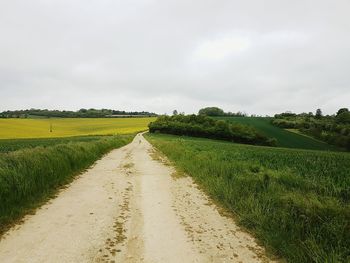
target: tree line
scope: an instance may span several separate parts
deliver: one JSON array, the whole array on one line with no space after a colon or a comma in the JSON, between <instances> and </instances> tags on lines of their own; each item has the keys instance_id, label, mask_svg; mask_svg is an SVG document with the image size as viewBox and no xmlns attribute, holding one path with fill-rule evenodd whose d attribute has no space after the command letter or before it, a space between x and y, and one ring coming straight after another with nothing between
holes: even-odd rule
<instances>
[{"instance_id":1,"label":"tree line","mask_svg":"<svg viewBox=\"0 0 350 263\"><path fill-rule=\"evenodd\" d=\"M348 108L340 108L335 115L323 115L321 109L316 110L315 115L311 112L298 114L289 112L278 114L275 115L273 121L272 119L272 124L279 127L289 129L296 129L303 133L333 145L350 150L350 113Z\"/></svg>"},{"instance_id":2,"label":"tree line","mask_svg":"<svg viewBox=\"0 0 350 263\"><path fill-rule=\"evenodd\" d=\"M216 107L207 107L199 110L198 114L201 115L211 116L213 117L217 116L217 117L221 116L225 116L230 117L228 116L235 117L246 117L247 115L248 114L238 111L237 113L229 112L223 112L225 111L220 108Z\"/></svg>"},{"instance_id":3,"label":"tree line","mask_svg":"<svg viewBox=\"0 0 350 263\"><path fill-rule=\"evenodd\" d=\"M58 118L100 118L121 117L126 117L135 116L140 117L157 116L157 114L151 112L143 111L139 112L135 111L131 112L117 110L107 109L84 109L84 108L77 111L56 110L40 109L15 110L13 111L4 111L0 114L0 118L29 118L33 117Z\"/></svg>"},{"instance_id":4,"label":"tree line","mask_svg":"<svg viewBox=\"0 0 350 263\"><path fill-rule=\"evenodd\" d=\"M152 133L164 133L168 134L181 135L223 140L239 143L258 145L275 146L277 142L276 139L267 137L259 132L253 127L236 123L230 123L223 120L217 120L204 115L196 115L183 115L163 116L159 116L156 121L149 123L149 131Z\"/></svg>"}]
</instances>

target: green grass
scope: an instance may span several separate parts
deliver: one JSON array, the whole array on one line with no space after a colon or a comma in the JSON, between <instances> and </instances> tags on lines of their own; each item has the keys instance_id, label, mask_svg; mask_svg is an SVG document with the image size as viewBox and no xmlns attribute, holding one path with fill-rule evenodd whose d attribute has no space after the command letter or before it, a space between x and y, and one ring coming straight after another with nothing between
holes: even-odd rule
<instances>
[{"instance_id":1,"label":"green grass","mask_svg":"<svg viewBox=\"0 0 350 263\"><path fill-rule=\"evenodd\" d=\"M214 199L232 212L239 223L251 231L269 250L291 262L350 262L350 153L332 152L251 146L204 139L156 134L147 134L147 139L170 159L178 169L192 176L199 185Z\"/></svg>"},{"instance_id":2,"label":"green grass","mask_svg":"<svg viewBox=\"0 0 350 263\"><path fill-rule=\"evenodd\" d=\"M45 143L45 140L34 140L24 141L19 140L9 141L1 141L0 145L6 145L7 149L23 148L19 150L0 153L0 234L7 230L10 225L42 203L50 197L62 186L68 183L80 172L87 168L109 151L127 144L132 140L133 135L121 135L117 136L109 136L63 139L53 139Z\"/></svg>"},{"instance_id":3,"label":"green grass","mask_svg":"<svg viewBox=\"0 0 350 263\"><path fill-rule=\"evenodd\" d=\"M70 137L54 138L50 138L42 139L44 138L26 139L0 139L0 153L12 152L15 151L29 148L33 148L41 146L44 147L48 147L53 146L59 144L64 144L72 142L92 142L97 141L104 138L111 138L114 136L102 135L96 136L78 136Z\"/></svg>"},{"instance_id":4,"label":"green grass","mask_svg":"<svg viewBox=\"0 0 350 263\"><path fill-rule=\"evenodd\" d=\"M39 147L39 146L43 147L47 147L59 144L63 144L71 142L90 142L97 141L103 138L114 137L112 136L78 136L74 137L51 138L44 139L40 138L32 139L0 139L0 153L4 153L18 150L22 149Z\"/></svg>"},{"instance_id":5,"label":"green grass","mask_svg":"<svg viewBox=\"0 0 350 263\"><path fill-rule=\"evenodd\" d=\"M277 139L277 146L279 147L294 148L316 150L320 150L339 151L339 148L336 147L311 138L306 136L288 131L275 126L270 123L272 118L264 117L218 117L221 119L231 122L235 122L247 125L251 125L269 137L273 137Z\"/></svg>"}]
</instances>

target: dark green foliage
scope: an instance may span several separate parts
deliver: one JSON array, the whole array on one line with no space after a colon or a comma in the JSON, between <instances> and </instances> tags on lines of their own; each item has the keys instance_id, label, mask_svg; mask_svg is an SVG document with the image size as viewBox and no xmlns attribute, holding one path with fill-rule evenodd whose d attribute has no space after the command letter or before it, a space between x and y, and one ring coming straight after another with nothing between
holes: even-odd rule
<instances>
[{"instance_id":1,"label":"dark green foliage","mask_svg":"<svg viewBox=\"0 0 350 263\"><path fill-rule=\"evenodd\" d=\"M279 118L290 117L295 117L296 115L295 113L289 112L284 112L286 113L277 114L276 113L275 118Z\"/></svg>"},{"instance_id":2,"label":"dark green foliage","mask_svg":"<svg viewBox=\"0 0 350 263\"><path fill-rule=\"evenodd\" d=\"M225 114L223 110L217 107L208 107L200 109L198 113L199 115L214 116L223 116Z\"/></svg>"},{"instance_id":3,"label":"dark green foliage","mask_svg":"<svg viewBox=\"0 0 350 263\"><path fill-rule=\"evenodd\" d=\"M124 117L122 116L129 117L133 116L142 117L146 117L157 116L157 114L149 112L141 111L143 112L129 112L117 110L105 109L81 109L77 111L69 111L51 110L43 109L45 110L37 109L31 109L29 110L25 110L5 111L0 114L0 118L29 118L27 117L34 118L93 118L118 117Z\"/></svg>"},{"instance_id":4,"label":"dark green foliage","mask_svg":"<svg viewBox=\"0 0 350 263\"><path fill-rule=\"evenodd\" d=\"M276 138L277 142L276 146L280 147L293 148L305 149L316 150L327 150L336 151L340 150L336 147L303 135L288 131L278 127L277 128L278 124L273 125L271 122L274 118L266 117L220 117L216 119L222 119L234 123L239 123L252 126L267 136ZM285 122L285 119L279 119L275 121L280 121ZM282 125L287 128L289 125ZM293 128L293 126L289 128Z\"/></svg>"},{"instance_id":5,"label":"dark green foliage","mask_svg":"<svg viewBox=\"0 0 350 263\"><path fill-rule=\"evenodd\" d=\"M279 127L284 128L291 129L289 128L298 129L302 133L309 135L317 139L344 149L350 150L350 113L347 108L341 108L337 113L337 115L328 116L324 116L316 115L315 117L305 114L296 114L288 116L282 114L276 115L274 121L273 119L272 124Z\"/></svg>"},{"instance_id":6,"label":"dark green foliage","mask_svg":"<svg viewBox=\"0 0 350 263\"><path fill-rule=\"evenodd\" d=\"M339 115L342 113L347 112L349 112L349 109L347 108L343 108L339 109L336 115L338 116Z\"/></svg>"},{"instance_id":7,"label":"dark green foliage","mask_svg":"<svg viewBox=\"0 0 350 263\"><path fill-rule=\"evenodd\" d=\"M122 136L105 136L95 140L83 142L76 141L45 147L41 146L33 148L28 148L7 153L0 153L0 233L5 230L10 223L24 215L27 211L36 206L53 194L56 189L72 180L75 175L88 167L110 150L120 147L131 141L133 135L126 135Z\"/></svg>"},{"instance_id":8,"label":"dark green foliage","mask_svg":"<svg viewBox=\"0 0 350 263\"><path fill-rule=\"evenodd\" d=\"M240 143L260 145L267 145L274 146L276 142L274 139L267 137L260 133L254 128L249 126L238 124L232 124L222 120L218 120L202 115L175 115L173 116L160 116L156 121L149 124L149 129L151 133L158 132L179 135L184 135L198 137L210 138L230 141Z\"/></svg>"},{"instance_id":9,"label":"dark green foliage","mask_svg":"<svg viewBox=\"0 0 350 263\"><path fill-rule=\"evenodd\" d=\"M14 151L27 148L34 148L39 146L46 147L55 145L60 144L64 144L70 142L90 142L97 141L103 138L108 138L108 136L79 136L75 137L71 137L53 138L48 138L42 139L38 138L32 139L0 139L0 153L2 153Z\"/></svg>"},{"instance_id":10,"label":"dark green foliage","mask_svg":"<svg viewBox=\"0 0 350 263\"><path fill-rule=\"evenodd\" d=\"M317 109L315 114L315 118L318 119L320 119L322 117L322 113L321 109Z\"/></svg>"},{"instance_id":11,"label":"dark green foliage","mask_svg":"<svg viewBox=\"0 0 350 263\"><path fill-rule=\"evenodd\" d=\"M199 110L198 114L201 115L216 117L221 116L234 116L245 117L246 115L245 113L238 111L237 113L229 112L224 112L221 108L215 107L207 107Z\"/></svg>"},{"instance_id":12,"label":"dark green foliage","mask_svg":"<svg viewBox=\"0 0 350 263\"><path fill-rule=\"evenodd\" d=\"M146 137L171 160L180 169L193 177L200 186L211 196L235 214L238 222L253 232L262 243L289 262L303 263L316 262L350 262L350 154L344 153L261 147L233 144L211 140L155 134L150 134Z\"/></svg>"},{"instance_id":13,"label":"dark green foliage","mask_svg":"<svg viewBox=\"0 0 350 263\"><path fill-rule=\"evenodd\" d=\"M350 124L350 112L343 112L339 114L336 117L336 122L342 124Z\"/></svg>"}]
</instances>

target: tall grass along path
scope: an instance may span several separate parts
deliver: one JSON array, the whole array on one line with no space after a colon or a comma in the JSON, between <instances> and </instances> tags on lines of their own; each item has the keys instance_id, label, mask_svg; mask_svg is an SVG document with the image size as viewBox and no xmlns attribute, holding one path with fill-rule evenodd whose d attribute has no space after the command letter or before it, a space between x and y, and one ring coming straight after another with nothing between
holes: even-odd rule
<instances>
[{"instance_id":1,"label":"tall grass along path","mask_svg":"<svg viewBox=\"0 0 350 263\"><path fill-rule=\"evenodd\" d=\"M142 136L138 134L131 144L112 151L74 181L55 198L38 210L35 215L27 217L21 227L11 229L0 242L0 262L18 262L30 260L37 262L158 262L174 263L181 262L265 262L269 261L263 248L259 246L251 235L241 230L232 219L221 215L217 208L197 186L190 177L178 177L173 169ZM82 152L93 150L82 146Z\"/></svg>"},{"instance_id":2,"label":"tall grass along path","mask_svg":"<svg viewBox=\"0 0 350 263\"><path fill-rule=\"evenodd\" d=\"M131 141L133 135L124 135L122 136L110 136L91 138L91 140L84 141L74 140L56 144L50 146L51 140L47 145L35 147L32 144L22 143L23 149L0 154L0 234L6 230L15 221L19 219L24 215L29 212L53 195L57 189L71 181L77 174L90 166L98 159L111 150L123 146ZM39 145L44 141L40 141Z\"/></svg>"},{"instance_id":3,"label":"tall grass along path","mask_svg":"<svg viewBox=\"0 0 350 263\"><path fill-rule=\"evenodd\" d=\"M240 224L254 233L258 239L274 253L286 258L290 262L350 262L350 154L344 153L250 146L203 139L156 134L150 134L146 137L173 162L179 170L191 175L198 184L212 197L234 214Z\"/></svg>"}]
</instances>

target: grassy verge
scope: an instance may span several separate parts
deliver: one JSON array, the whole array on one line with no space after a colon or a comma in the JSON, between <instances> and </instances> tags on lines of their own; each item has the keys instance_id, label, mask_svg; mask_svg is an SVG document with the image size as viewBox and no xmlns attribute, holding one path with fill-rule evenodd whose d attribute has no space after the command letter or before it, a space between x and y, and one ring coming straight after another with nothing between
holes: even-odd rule
<instances>
[{"instance_id":1,"label":"grassy verge","mask_svg":"<svg viewBox=\"0 0 350 263\"><path fill-rule=\"evenodd\" d=\"M57 189L71 181L75 175L87 168L109 151L127 144L132 140L133 135L125 135L121 136L108 136L90 141L73 141L63 144L58 144L47 147L42 146L14 151L6 153L0 153L0 234L4 232L11 224L33 209L53 195Z\"/></svg>"},{"instance_id":2,"label":"grassy verge","mask_svg":"<svg viewBox=\"0 0 350 263\"><path fill-rule=\"evenodd\" d=\"M108 138L108 136L77 136L73 137L52 138L48 138L42 139L43 138L24 139L0 139L0 153L5 153L13 151L29 148L34 148L40 146L44 147L48 147L53 146L59 144L64 144L72 142L90 142L97 141L103 138Z\"/></svg>"},{"instance_id":3,"label":"grassy verge","mask_svg":"<svg viewBox=\"0 0 350 263\"><path fill-rule=\"evenodd\" d=\"M329 152L276 148L242 145L203 139L156 134L147 134L147 139L173 162L177 168L192 176L201 187L213 198L235 214L239 223L253 232L260 241L274 253L292 262L350 262L350 154L346 153Z\"/></svg>"}]
</instances>

